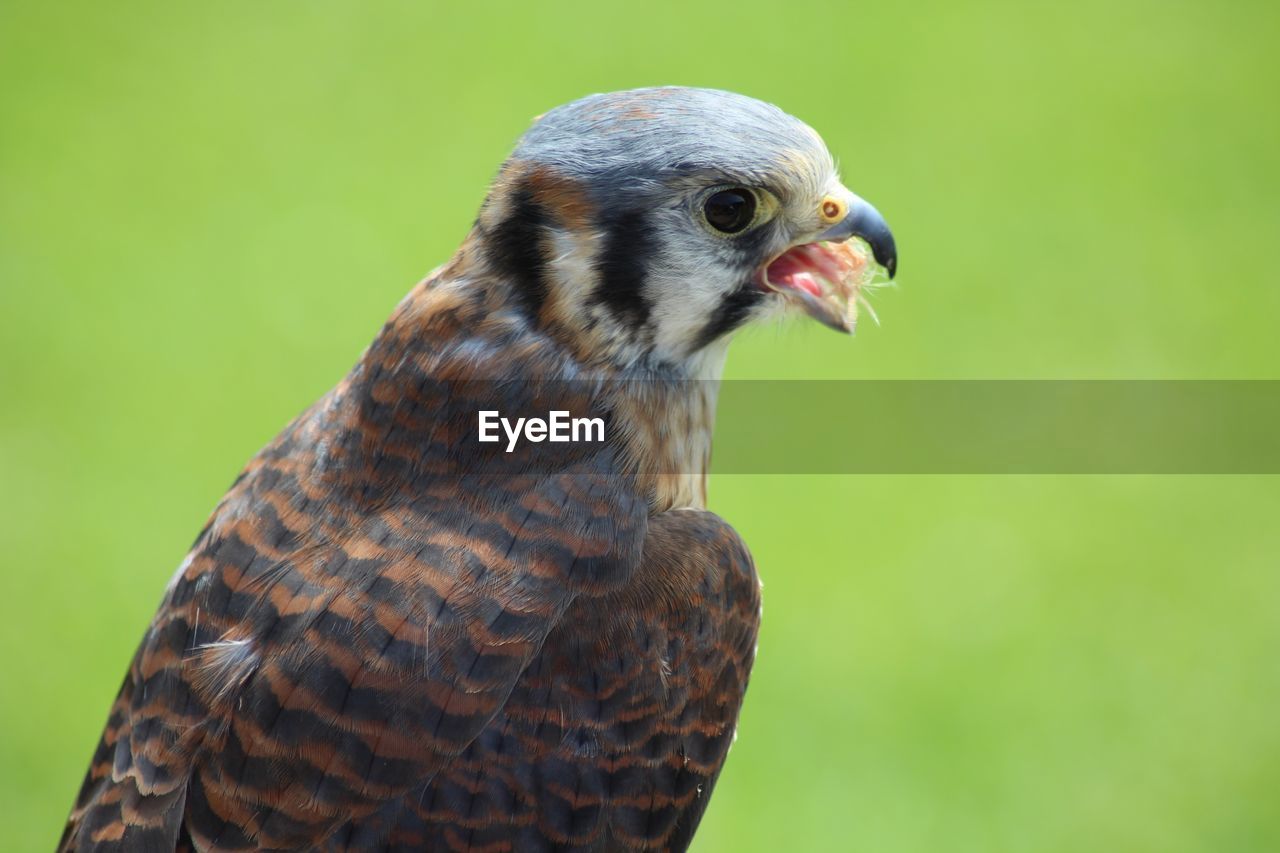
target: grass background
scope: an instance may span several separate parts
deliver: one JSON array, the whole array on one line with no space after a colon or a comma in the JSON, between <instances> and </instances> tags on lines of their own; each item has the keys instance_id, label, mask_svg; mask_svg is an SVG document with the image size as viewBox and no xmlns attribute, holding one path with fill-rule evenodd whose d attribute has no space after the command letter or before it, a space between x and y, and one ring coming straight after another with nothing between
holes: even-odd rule
<instances>
[{"instance_id":1,"label":"grass background","mask_svg":"<svg viewBox=\"0 0 1280 853\"><path fill-rule=\"evenodd\" d=\"M403 293L460 242L497 164L534 114L588 92L664 83L722 86L776 102L820 130L841 162L847 184L880 206L899 237L902 287L876 298L883 323L847 340L811 324L746 334L730 357L730 376L925 378L1279 378L1280 110L1280 7L1267 2L1027 2L510 4L408 2L44 3L9 0L0 5L0 610L0 810L6 850L51 848L127 661L184 549L243 461L347 369ZM732 477L713 481L712 505L745 533L767 584L761 652L736 746L695 848L708 851L1267 851L1280 849L1280 663L1280 481L1263 477ZM858 424L828 424L862 443Z\"/></svg>"}]
</instances>

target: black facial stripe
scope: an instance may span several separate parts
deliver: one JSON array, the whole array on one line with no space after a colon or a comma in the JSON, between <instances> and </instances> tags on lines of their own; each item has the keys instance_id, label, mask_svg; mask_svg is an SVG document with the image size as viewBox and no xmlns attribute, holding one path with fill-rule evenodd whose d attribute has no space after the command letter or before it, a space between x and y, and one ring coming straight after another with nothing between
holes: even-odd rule
<instances>
[{"instance_id":1,"label":"black facial stripe","mask_svg":"<svg viewBox=\"0 0 1280 853\"><path fill-rule=\"evenodd\" d=\"M532 318L536 318L546 300L548 292L546 261L542 246L545 232L550 223L547 212L536 200L531 189L523 183L513 194L510 213L494 230L487 240L490 259L497 272L511 281L522 305Z\"/></svg>"},{"instance_id":2,"label":"black facial stripe","mask_svg":"<svg viewBox=\"0 0 1280 853\"><path fill-rule=\"evenodd\" d=\"M643 328L648 322L652 308L643 290L649 261L658 246L652 227L641 210L626 210L611 218L606 227L603 249L595 265L599 280L593 295L593 301L607 306L618 319L637 329Z\"/></svg>"},{"instance_id":3,"label":"black facial stripe","mask_svg":"<svg viewBox=\"0 0 1280 853\"><path fill-rule=\"evenodd\" d=\"M694 350L701 349L745 322L751 310L763 298L764 293L752 285L746 285L726 295L708 322L699 333L694 346Z\"/></svg>"},{"instance_id":4,"label":"black facial stripe","mask_svg":"<svg viewBox=\"0 0 1280 853\"><path fill-rule=\"evenodd\" d=\"M743 233L723 241L736 257L753 261L762 256L766 247L774 241L778 221L774 220L751 229Z\"/></svg>"}]
</instances>

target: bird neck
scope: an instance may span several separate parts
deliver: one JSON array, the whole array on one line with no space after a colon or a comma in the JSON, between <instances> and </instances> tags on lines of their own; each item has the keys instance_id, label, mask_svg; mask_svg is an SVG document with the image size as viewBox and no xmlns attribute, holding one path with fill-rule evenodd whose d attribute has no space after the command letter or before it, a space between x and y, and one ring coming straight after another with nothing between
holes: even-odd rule
<instances>
[{"instance_id":1,"label":"bird neck","mask_svg":"<svg viewBox=\"0 0 1280 853\"><path fill-rule=\"evenodd\" d=\"M652 336L639 333L595 302L602 236L588 228L556 229L543 223L526 234L514 225L529 225L530 215L488 204L444 277L483 295L486 323L509 317L529 327L529 336L548 339L561 349L575 371L601 377L614 389L610 405L622 456L656 512L677 507L704 507L718 392L729 341L728 335L684 357L669 360L654 353ZM566 187L543 176L531 186L542 207L563 219L574 195ZM527 242L538 250L528 259L512 249ZM532 282L530 266L537 268Z\"/></svg>"},{"instance_id":2,"label":"bird neck","mask_svg":"<svg viewBox=\"0 0 1280 853\"><path fill-rule=\"evenodd\" d=\"M713 344L678 364L622 357L620 352L583 351L533 323L501 283L459 256L418 286L405 298L364 358L366 376L378 375L382 395L396 396L393 386L403 386L404 394L419 395L428 384L460 378L503 381L518 377L554 382L567 381L577 390L591 383L599 388L600 401L610 414L605 440L616 449L623 473L634 478L636 490L647 498L653 513L684 507L706 507L706 477L709 464L719 386L728 340Z\"/></svg>"},{"instance_id":3,"label":"bird neck","mask_svg":"<svg viewBox=\"0 0 1280 853\"><path fill-rule=\"evenodd\" d=\"M707 473L709 469L719 387L727 349L725 340L676 369L669 365L638 381L620 381L613 408L623 429L620 436L624 455L655 512L678 508L705 508L707 504Z\"/></svg>"}]
</instances>

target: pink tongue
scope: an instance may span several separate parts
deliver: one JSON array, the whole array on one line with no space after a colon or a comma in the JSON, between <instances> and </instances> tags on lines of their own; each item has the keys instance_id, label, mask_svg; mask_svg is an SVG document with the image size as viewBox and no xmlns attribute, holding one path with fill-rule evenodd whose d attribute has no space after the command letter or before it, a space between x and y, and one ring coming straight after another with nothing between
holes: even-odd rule
<instances>
[{"instance_id":1,"label":"pink tongue","mask_svg":"<svg viewBox=\"0 0 1280 853\"><path fill-rule=\"evenodd\" d=\"M776 285L804 291L816 296L821 296L822 290L814 269L815 260L813 248L809 246L801 246L788 251L774 261L769 267L767 272L769 280Z\"/></svg>"},{"instance_id":2,"label":"pink tongue","mask_svg":"<svg viewBox=\"0 0 1280 853\"><path fill-rule=\"evenodd\" d=\"M814 296L822 296L822 291L820 285L813 273L806 271L791 274L785 277L792 287L809 293Z\"/></svg>"},{"instance_id":3,"label":"pink tongue","mask_svg":"<svg viewBox=\"0 0 1280 853\"><path fill-rule=\"evenodd\" d=\"M872 271L867 254L862 251L862 240L855 243L813 243L794 246L773 261L762 272L760 285L769 290L786 294L807 313L830 327L847 332L852 330L856 317L858 288Z\"/></svg>"}]
</instances>

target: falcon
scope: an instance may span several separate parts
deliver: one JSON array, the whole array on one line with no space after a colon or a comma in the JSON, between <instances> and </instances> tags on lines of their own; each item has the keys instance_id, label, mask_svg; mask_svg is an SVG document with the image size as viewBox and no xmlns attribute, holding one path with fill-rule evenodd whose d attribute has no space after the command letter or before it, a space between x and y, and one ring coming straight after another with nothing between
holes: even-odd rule
<instances>
[{"instance_id":1,"label":"falcon","mask_svg":"<svg viewBox=\"0 0 1280 853\"><path fill-rule=\"evenodd\" d=\"M251 460L215 509L168 586L125 676L61 840L61 850L289 850L570 851L683 850L689 845L729 751L755 652L760 605L757 574L742 539L706 506L705 484L718 381L733 332L754 320L793 310L848 332L869 273L896 271L894 239L876 209L842 186L828 150L814 130L770 104L722 91L668 87L589 96L539 116L501 168L468 236L451 260L410 291L349 374ZM547 408L602 415L603 435L575 442L482 443L476 433L481 410L513 416Z\"/></svg>"}]
</instances>

